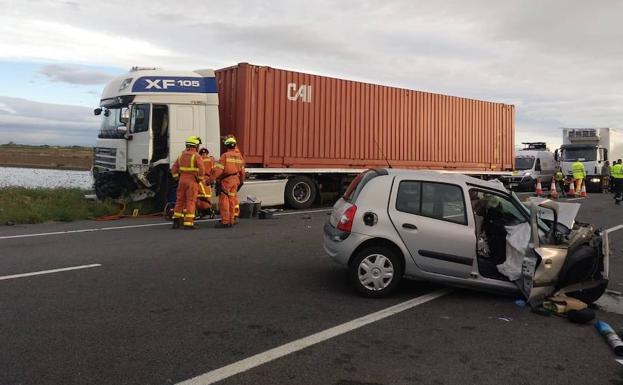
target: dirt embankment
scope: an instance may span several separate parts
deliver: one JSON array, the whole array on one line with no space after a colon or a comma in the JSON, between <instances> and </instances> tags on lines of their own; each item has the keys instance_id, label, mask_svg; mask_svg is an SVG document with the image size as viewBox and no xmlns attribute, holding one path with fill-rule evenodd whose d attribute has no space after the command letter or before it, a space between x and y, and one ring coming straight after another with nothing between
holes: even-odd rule
<instances>
[{"instance_id":1,"label":"dirt embankment","mask_svg":"<svg viewBox=\"0 0 623 385\"><path fill-rule=\"evenodd\" d=\"M41 146L7 145L0 145L0 166L9 167L22 167L43 168L73 170L90 170L93 156L93 149L86 147L63 147Z\"/></svg>"}]
</instances>

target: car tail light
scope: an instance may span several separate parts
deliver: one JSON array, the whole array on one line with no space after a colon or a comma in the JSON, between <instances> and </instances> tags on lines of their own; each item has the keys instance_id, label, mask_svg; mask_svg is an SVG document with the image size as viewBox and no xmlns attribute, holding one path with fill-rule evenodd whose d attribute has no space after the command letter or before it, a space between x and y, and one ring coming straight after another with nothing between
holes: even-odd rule
<instances>
[{"instance_id":1,"label":"car tail light","mask_svg":"<svg viewBox=\"0 0 623 385\"><path fill-rule=\"evenodd\" d=\"M337 224L337 229L345 232L349 232L351 231L354 219L357 209L356 205L352 205L346 209L340 218Z\"/></svg>"}]
</instances>

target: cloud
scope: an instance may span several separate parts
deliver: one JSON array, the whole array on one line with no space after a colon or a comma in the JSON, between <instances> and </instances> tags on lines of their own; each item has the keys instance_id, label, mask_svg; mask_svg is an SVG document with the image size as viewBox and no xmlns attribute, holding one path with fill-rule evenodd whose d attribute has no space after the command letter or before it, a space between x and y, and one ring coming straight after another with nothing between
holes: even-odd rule
<instances>
[{"instance_id":1,"label":"cloud","mask_svg":"<svg viewBox=\"0 0 623 385\"><path fill-rule=\"evenodd\" d=\"M10 141L28 144L52 144L93 145L96 139L99 125L98 118L93 115L92 109L85 107L36 102L25 99L0 96L0 107L4 106L6 108L0 108L0 142L4 143Z\"/></svg>"},{"instance_id":2,"label":"cloud","mask_svg":"<svg viewBox=\"0 0 623 385\"><path fill-rule=\"evenodd\" d=\"M17 114L15 113L18 113L5 103L0 103L0 113Z\"/></svg>"},{"instance_id":3,"label":"cloud","mask_svg":"<svg viewBox=\"0 0 623 385\"><path fill-rule=\"evenodd\" d=\"M596 3L560 0L535 3L518 0L492 2L488 0L444 0L433 2L398 0L388 2L347 0L338 1L258 0L215 2L180 0L176 2L137 0L131 2L114 0L99 3L96 8L69 1L15 2L0 15L0 58L16 60L37 60L128 68L133 65L157 66L172 69L221 68L242 61L351 79L475 98L516 104L517 130L520 136L541 135L558 138L560 126L623 126L623 32L619 20L623 10L623 1L605 0ZM48 75L51 79L79 82L83 79L95 78L57 69Z\"/></svg>"},{"instance_id":4,"label":"cloud","mask_svg":"<svg viewBox=\"0 0 623 385\"><path fill-rule=\"evenodd\" d=\"M64 64L47 64L42 67L39 72L53 82L62 82L71 84L90 85L102 84L106 83L112 79L114 75L104 72L90 69L89 67Z\"/></svg>"},{"instance_id":5,"label":"cloud","mask_svg":"<svg viewBox=\"0 0 623 385\"><path fill-rule=\"evenodd\" d=\"M13 18L2 15L0 19L0 34L3 38L0 42L0 58L15 60L31 60L69 62L84 64L114 64L129 68L137 57L147 61L159 62L160 58L173 56L174 52L160 47L155 43L151 43L140 39L130 38L121 33L103 33L92 27L79 27L71 24L54 21L43 15L39 18L33 18L26 14L24 18Z\"/></svg>"}]
</instances>

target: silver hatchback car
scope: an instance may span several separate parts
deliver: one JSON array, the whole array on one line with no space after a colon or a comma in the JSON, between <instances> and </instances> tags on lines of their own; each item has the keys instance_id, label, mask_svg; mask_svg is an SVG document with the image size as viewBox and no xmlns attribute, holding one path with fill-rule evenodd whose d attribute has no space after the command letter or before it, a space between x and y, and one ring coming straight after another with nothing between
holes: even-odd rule
<instances>
[{"instance_id":1,"label":"silver hatchback car","mask_svg":"<svg viewBox=\"0 0 623 385\"><path fill-rule=\"evenodd\" d=\"M324 247L327 254L337 262L348 267L350 279L359 292L370 297L383 297L395 290L403 277L437 282L450 285L511 294L524 294L531 304L537 304L554 293L565 293L589 303L598 300L608 285L609 252L607 248L607 235L595 230L591 225L575 223L574 217L564 223L558 218L569 217L561 204L546 200L526 206L499 181L486 181L462 175L419 170L375 169L363 172L354 179L341 199L334 205L330 219L324 226Z\"/></svg>"}]
</instances>

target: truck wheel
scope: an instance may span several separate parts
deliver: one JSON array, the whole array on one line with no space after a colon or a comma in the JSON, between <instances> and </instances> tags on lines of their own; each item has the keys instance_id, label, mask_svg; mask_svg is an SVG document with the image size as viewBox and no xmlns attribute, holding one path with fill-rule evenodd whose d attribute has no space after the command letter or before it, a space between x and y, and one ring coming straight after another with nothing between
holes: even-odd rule
<instances>
[{"instance_id":1,"label":"truck wheel","mask_svg":"<svg viewBox=\"0 0 623 385\"><path fill-rule=\"evenodd\" d=\"M296 176L288 180L285 190L285 201L290 208L297 209L306 209L311 207L316 198L318 191L317 187L314 181L307 177L303 176Z\"/></svg>"},{"instance_id":2,"label":"truck wheel","mask_svg":"<svg viewBox=\"0 0 623 385\"><path fill-rule=\"evenodd\" d=\"M395 290L402 279L403 273L403 267L398 255L390 249L382 246L373 246L362 249L351 262L349 266L349 278L359 293L367 297L375 298L379 298L387 296Z\"/></svg>"},{"instance_id":3,"label":"truck wheel","mask_svg":"<svg viewBox=\"0 0 623 385\"><path fill-rule=\"evenodd\" d=\"M113 199L119 198L126 193L126 183L123 176L112 173L99 173L94 175L94 189L98 200Z\"/></svg>"}]
</instances>

